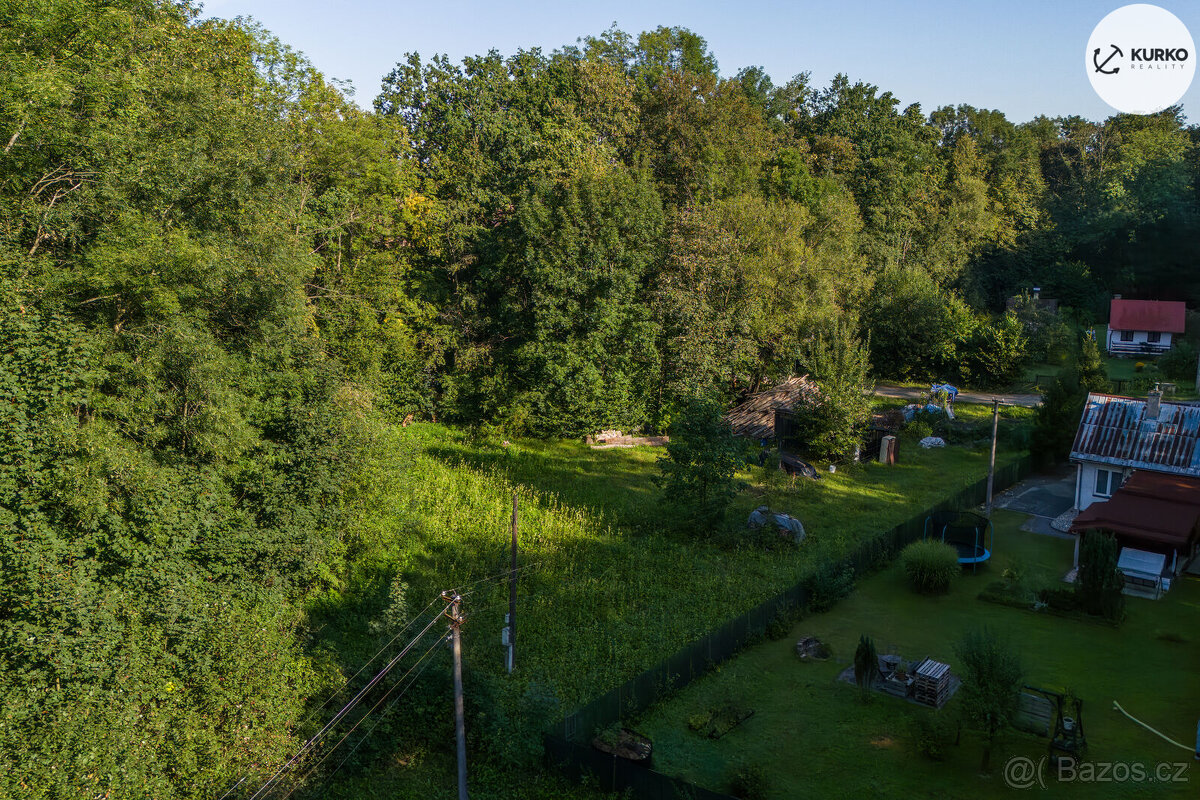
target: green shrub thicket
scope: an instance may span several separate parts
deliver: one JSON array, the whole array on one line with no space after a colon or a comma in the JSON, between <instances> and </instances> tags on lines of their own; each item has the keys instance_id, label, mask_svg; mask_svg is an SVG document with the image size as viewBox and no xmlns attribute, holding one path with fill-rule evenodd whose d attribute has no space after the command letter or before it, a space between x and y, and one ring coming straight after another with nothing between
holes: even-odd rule
<instances>
[{"instance_id":1,"label":"green shrub thicket","mask_svg":"<svg viewBox=\"0 0 1200 800\"><path fill-rule=\"evenodd\" d=\"M804 585L808 593L808 607L811 611L819 613L829 610L841 599L849 595L853 590L855 582L854 569L850 566L838 563L829 562L820 565L805 578Z\"/></svg>"}]
</instances>

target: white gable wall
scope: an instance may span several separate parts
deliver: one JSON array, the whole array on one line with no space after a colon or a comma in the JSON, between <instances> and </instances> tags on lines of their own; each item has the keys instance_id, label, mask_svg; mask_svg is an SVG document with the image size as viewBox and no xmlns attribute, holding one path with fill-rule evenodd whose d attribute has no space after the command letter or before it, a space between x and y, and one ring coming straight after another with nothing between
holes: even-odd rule
<instances>
[{"instance_id":1,"label":"white gable wall","mask_svg":"<svg viewBox=\"0 0 1200 800\"><path fill-rule=\"evenodd\" d=\"M1114 491L1122 485L1127 477L1132 474L1132 470L1113 465L1090 462L1079 462L1077 468L1076 497L1075 507L1081 511L1096 502L1103 502L1109 499Z\"/></svg>"}]
</instances>

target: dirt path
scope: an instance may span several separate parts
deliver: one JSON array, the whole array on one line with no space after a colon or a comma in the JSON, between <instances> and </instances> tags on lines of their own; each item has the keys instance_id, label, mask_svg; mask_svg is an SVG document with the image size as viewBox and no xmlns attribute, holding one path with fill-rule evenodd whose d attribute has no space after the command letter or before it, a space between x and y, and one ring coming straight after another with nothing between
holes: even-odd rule
<instances>
[{"instance_id":1,"label":"dirt path","mask_svg":"<svg viewBox=\"0 0 1200 800\"><path fill-rule=\"evenodd\" d=\"M960 390L956 402L960 403L991 404L993 397L999 399L1002 405L1020 406L1033 408L1041 404L1043 397L1039 394L1002 393L985 393ZM882 383L876 385L874 394L883 397L917 401L925 398L928 393L928 389L913 387L905 387Z\"/></svg>"}]
</instances>

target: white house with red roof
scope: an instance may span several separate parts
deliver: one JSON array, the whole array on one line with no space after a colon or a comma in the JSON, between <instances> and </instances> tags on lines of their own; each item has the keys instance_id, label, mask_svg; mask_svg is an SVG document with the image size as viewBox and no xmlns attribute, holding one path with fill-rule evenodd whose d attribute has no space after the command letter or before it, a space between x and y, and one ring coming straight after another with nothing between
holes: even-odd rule
<instances>
[{"instance_id":1,"label":"white house with red roof","mask_svg":"<svg viewBox=\"0 0 1200 800\"><path fill-rule=\"evenodd\" d=\"M1126 300L1117 296L1111 302L1106 347L1109 354L1118 355L1161 354L1171 348L1173 335L1184 333L1186 308L1184 301L1172 301Z\"/></svg>"}]
</instances>

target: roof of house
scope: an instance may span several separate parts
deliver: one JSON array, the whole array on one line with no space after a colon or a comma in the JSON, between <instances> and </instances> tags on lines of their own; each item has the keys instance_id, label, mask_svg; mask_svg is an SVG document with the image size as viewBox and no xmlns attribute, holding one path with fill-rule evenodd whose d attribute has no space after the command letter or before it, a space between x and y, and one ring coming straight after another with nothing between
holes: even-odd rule
<instances>
[{"instance_id":1,"label":"roof of house","mask_svg":"<svg viewBox=\"0 0 1200 800\"><path fill-rule=\"evenodd\" d=\"M1143 399L1091 393L1087 399L1070 455L1073 459L1195 477L1200 477L1200 405L1162 402L1157 419L1149 419L1146 415L1147 400Z\"/></svg>"},{"instance_id":2,"label":"roof of house","mask_svg":"<svg viewBox=\"0 0 1200 800\"><path fill-rule=\"evenodd\" d=\"M1183 476L1145 471L1136 471L1128 478L1120 489L1125 494L1146 497L1194 506L1200 510L1200 479Z\"/></svg>"},{"instance_id":3,"label":"roof of house","mask_svg":"<svg viewBox=\"0 0 1200 800\"><path fill-rule=\"evenodd\" d=\"M1076 533L1091 529L1108 530L1147 542L1178 548L1187 546L1195 534L1200 516L1200 480L1171 475L1137 472L1106 501L1092 504L1075 518L1070 530Z\"/></svg>"},{"instance_id":4,"label":"roof of house","mask_svg":"<svg viewBox=\"0 0 1200 800\"><path fill-rule=\"evenodd\" d=\"M724 415L736 435L759 439L774 437L775 413L776 409L791 410L807 395L818 391L815 384L805 376L791 377L771 389L754 394Z\"/></svg>"},{"instance_id":5,"label":"roof of house","mask_svg":"<svg viewBox=\"0 0 1200 800\"><path fill-rule=\"evenodd\" d=\"M1116 330L1181 333L1185 331L1185 321L1186 305L1181 301L1157 301L1114 299L1111 301L1109 329Z\"/></svg>"}]
</instances>

